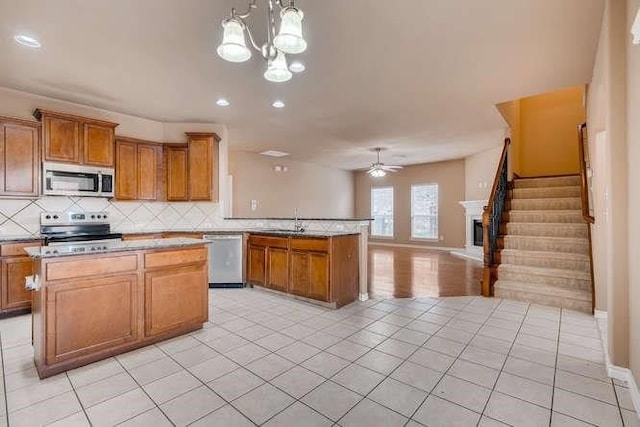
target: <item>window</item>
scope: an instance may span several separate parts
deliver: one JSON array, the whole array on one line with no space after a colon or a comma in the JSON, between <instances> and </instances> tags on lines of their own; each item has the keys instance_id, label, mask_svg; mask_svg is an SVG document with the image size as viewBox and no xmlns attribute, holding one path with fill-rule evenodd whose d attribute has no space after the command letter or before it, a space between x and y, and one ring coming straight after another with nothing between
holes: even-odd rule
<instances>
[{"instance_id":1,"label":"window","mask_svg":"<svg viewBox=\"0 0 640 427\"><path fill-rule=\"evenodd\" d=\"M438 184L426 184L422 185L412 185L411 190L411 231L412 238L423 239L438 239Z\"/></svg>"},{"instance_id":2,"label":"window","mask_svg":"<svg viewBox=\"0 0 640 427\"><path fill-rule=\"evenodd\" d=\"M371 235L378 237L393 237L394 228L393 207L393 187L380 187L371 189L371 216L373 219Z\"/></svg>"}]
</instances>

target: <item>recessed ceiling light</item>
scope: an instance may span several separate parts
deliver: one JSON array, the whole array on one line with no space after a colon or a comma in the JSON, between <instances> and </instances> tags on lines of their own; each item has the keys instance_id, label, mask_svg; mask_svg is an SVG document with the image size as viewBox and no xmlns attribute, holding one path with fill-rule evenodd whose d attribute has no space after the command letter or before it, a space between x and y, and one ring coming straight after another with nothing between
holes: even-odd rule
<instances>
[{"instance_id":1,"label":"recessed ceiling light","mask_svg":"<svg viewBox=\"0 0 640 427\"><path fill-rule=\"evenodd\" d=\"M284 102L279 100L277 100L273 102L272 106L276 108L284 108L285 106Z\"/></svg>"},{"instance_id":2,"label":"recessed ceiling light","mask_svg":"<svg viewBox=\"0 0 640 427\"><path fill-rule=\"evenodd\" d=\"M22 45L33 48L37 48L41 47L41 43L36 39L30 36L29 36L22 34L16 34L13 38L16 42Z\"/></svg>"},{"instance_id":3,"label":"recessed ceiling light","mask_svg":"<svg viewBox=\"0 0 640 427\"><path fill-rule=\"evenodd\" d=\"M272 157L282 157L287 156L290 154L285 152L274 150L269 150L259 153L259 154Z\"/></svg>"},{"instance_id":4,"label":"recessed ceiling light","mask_svg":"<svg viewBox=\"0 0 640 427\"><path fill-rule=\"evenodd\" d=\"M302 63L298 61L295 61L291 63L289 67L290 71L297 73L303 72L305 69L305 65Z\"/></svg>"},{"instance_id":5,"label":"recessed ceiling light","mask_svg":"<svg viewBox=\"0 0 640 427\"><path fill-rule=\"evenodd\" d=\"M219 106L225 107L230 105L229 101L228 100L224 98L221 98L216 101L216 104Z\"/></svg>"}]
</instances>

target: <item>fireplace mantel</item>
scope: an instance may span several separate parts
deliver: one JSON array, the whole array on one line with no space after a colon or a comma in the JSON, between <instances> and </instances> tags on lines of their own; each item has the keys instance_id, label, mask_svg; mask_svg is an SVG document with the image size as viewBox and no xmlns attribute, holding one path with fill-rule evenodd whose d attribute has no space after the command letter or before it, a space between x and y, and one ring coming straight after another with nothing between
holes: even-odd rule
<instances>
[{"instance_id":1,"label":"fireplace mantel","mask_svg":"<svg viewBox=\"0 0 640 427\"><path fill-rule=\"evenodd\" d=\"M483 246L474 246L474 233L473 224L474 220L481 220L484 206L488 205L488 200L471 200L467 201L462 201L458 202L465 208L465 220L466 236L465 249L450 252L454 255L483 262Z\"/></svg>"}]
</instances>

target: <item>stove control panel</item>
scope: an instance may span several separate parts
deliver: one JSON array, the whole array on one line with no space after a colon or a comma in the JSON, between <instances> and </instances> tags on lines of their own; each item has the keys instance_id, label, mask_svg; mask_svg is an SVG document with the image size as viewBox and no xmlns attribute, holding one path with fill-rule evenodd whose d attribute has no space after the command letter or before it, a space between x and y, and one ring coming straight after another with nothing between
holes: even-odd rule
<instances>
[{"instance_id":1,"label":"stove control panel","mask_svg":"<svg viewBox=\"0 0 640 427\"><path fill-rule=\"evenodd\" d=\"M68 225L91 224L109 224L109 212L101 212L42 212L40 220L41 225Z\"/></svg>"}]
</instances>

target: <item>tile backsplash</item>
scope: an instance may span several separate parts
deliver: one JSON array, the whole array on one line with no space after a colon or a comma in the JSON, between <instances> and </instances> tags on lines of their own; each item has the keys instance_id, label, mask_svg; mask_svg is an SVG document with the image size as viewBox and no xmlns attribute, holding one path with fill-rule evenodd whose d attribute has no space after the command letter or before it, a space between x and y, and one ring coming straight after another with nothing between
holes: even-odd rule
<instances>
[{"instance_id":1,"label":"tile backsplash","mask_svg":"<svg viewBox=\"0 0 640 427\"><path fill-rule=\"evenodd\" d=\"M219 203L208 202L153 202L131 201L112 201L103 198L50 196L35 200L15 199L0 199L0 236L38 235L40 226L40 213L47 211L63 212L78 211L105 211L109 213L112 226L112 231L125 233L148 232L166 230L181 230L190 231L223 228L223 220Z\"/></svg>"},{"instance_id":2,"label":"tile backsplash","mask_svg":"<svg viewBox=\"0 0 640 427\"><path fill-rule=\"evenodd\" d=\"M39 234L40 222L40 213L45 211L60 212L105 211L109 213L113 232L130 233L138 233L160 231L200 231L224 229L292 228L293 222L285 220L246 219L240 220L224 220L220 203L204 202L170 202L114 201L103 198L81 197L47 196L35 200L21 199L0 199L0 237L34 236ZM307 230L335 232L360 232L361 225L367 225L368 221L310 221L300 220Z\"/></svg>"}]
</instances>

